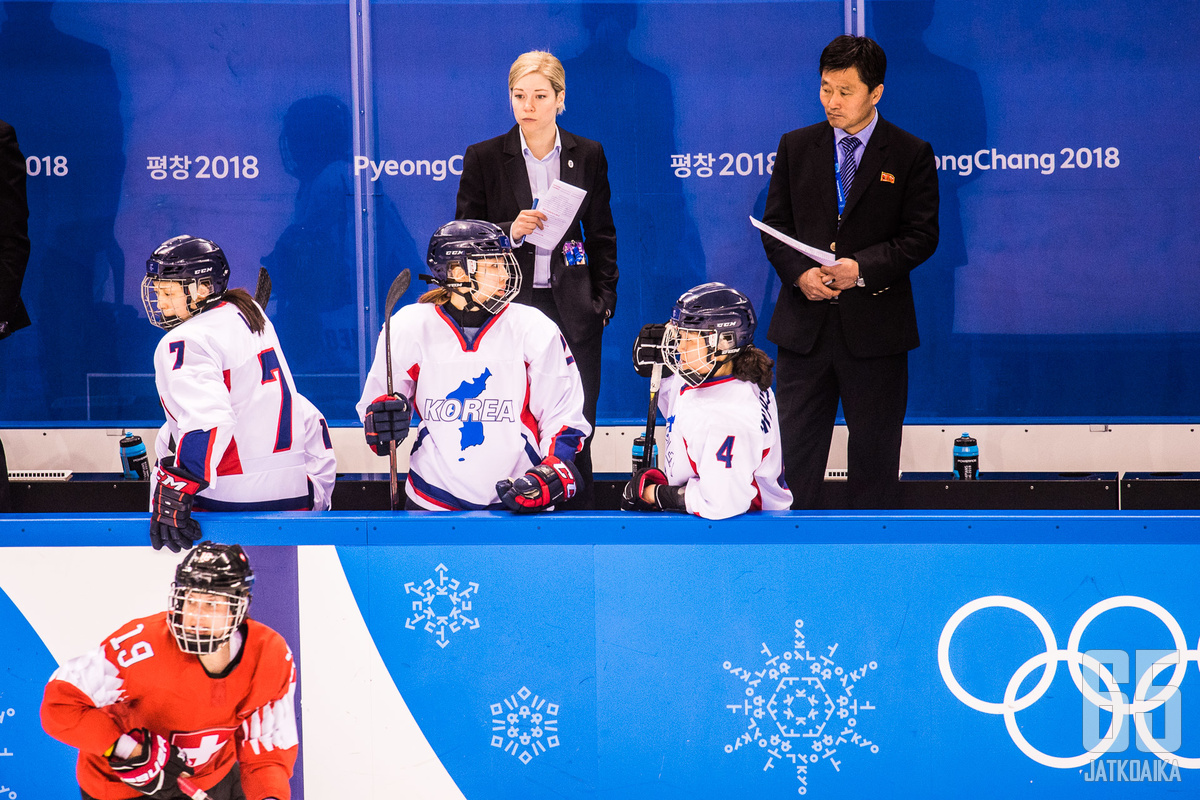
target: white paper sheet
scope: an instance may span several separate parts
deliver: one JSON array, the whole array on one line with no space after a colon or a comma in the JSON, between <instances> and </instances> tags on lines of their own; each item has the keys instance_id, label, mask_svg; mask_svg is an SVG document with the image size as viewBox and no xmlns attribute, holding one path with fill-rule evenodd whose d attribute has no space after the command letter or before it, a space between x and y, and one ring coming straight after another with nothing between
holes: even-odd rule
<instances>
[{"instance_id":1,"label":"white paper sheet","mask_svg":"<svg viewBox=\"0 0 1200 800\"><path fill-rule=\"evenodd\" d=\"M557 179L550 186L546 193L538 201L536 209L546 214L548 219L543 223L543 228L534 231L525 237L525 241L539 247L549 249L555 247L565 234L587 194L585 190Z\"/></svg>"},{"instance_id":2,"label":"white paper sheet","mask_svg":"<svg viewBox=\"0 0 1200 800\"><path fill-rule=\"evenodd\" d=\"M810 246L788 236L751 216L750 221L755 227L782 242L797 251L811 258L823 266L829 266L834 264L838 258L831 252L825 251Z\"/></svg>"}]
</instances>

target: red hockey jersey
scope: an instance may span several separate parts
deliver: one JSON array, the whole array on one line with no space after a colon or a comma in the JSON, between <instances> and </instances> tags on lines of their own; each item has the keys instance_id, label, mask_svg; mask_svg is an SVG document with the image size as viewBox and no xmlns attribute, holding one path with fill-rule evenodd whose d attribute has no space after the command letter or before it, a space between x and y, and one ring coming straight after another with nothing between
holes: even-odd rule
<instances>
[{"instance_id":1,"label":"red hockey jersey","mask_svg":"<svg viewBox=\"0 0 1200 800\"><path fill-rule=\"evenodd\" d=\"M142 797L111 770L104 755L124 731L144 727L165 737L184 752L199 787L207 789L218 783L236 763L240 763L242 784L248 800L290 799L289 781L297 754L298 739L295 715L295 671L291 653L284 639L269 627L248 619L239 630L243 638L240 651L222 677L209 676L195 655L182 653L170 631L165 612L126 623L94 650L64 663L53 673L46 688L41 710L42 725L50 735L80 750L76 773L81 789L99 800L119 800Z\"/></svg>"}]
</instances>

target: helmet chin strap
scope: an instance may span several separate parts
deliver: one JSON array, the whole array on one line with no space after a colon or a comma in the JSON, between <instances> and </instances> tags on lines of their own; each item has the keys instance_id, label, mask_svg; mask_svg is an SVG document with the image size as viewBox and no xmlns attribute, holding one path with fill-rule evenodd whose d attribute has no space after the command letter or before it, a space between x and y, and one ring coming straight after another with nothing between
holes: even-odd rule
<instances>
[{"instance_id":1,"label":"helmet chin strap","mask_svg":"<svg viewBox=\"0 0 1200 800\"><path fill-rule=\"evenodd\" d=\"M463 311L467 312L486 311L488 310L474 300L473 296L476 290L473 281L468 282L456 281L454 282L447 282L441 285L454 294L463 298L465 303Z\"/></svg>"}]
</instances>

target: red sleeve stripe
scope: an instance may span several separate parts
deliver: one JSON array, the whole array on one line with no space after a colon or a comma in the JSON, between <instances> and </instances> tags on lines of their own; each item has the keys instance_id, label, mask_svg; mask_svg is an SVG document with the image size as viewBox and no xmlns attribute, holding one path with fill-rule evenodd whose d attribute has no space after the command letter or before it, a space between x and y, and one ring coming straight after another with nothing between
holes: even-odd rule
<instances>
[{"instance_id":1,"label":"red sleeve stripe","mask_svg":"<svg viewBox=\"0 0 1200 800\"><path fill-rule=\"evenodd\" d=\"M526 428L532 432L536 441L540 441L539 425L538 421L529 408L530 394L530 385L528 377L528 371L529 365L526 361L527 384L525 397L523 403L521 414L521 419Z\"/></svg>"}]
</instances>

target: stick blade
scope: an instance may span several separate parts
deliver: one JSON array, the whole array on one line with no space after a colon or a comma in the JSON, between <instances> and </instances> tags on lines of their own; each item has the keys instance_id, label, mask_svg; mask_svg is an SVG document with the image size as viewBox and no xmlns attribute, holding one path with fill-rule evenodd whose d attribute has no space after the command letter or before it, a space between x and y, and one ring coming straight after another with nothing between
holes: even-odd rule
<instances>
[{"instance_id":1,"label":"stick blade","mask_svg":"<svg viewBox=\"0 0 1200 800\"><path fill-rule=\"evenodd\" d=\"M407 290L410 284L411 278L411 274L409 269L405 268L395 278L388 291L385 302L385 319L390 318L395 307L401 297Z\"/></svg>"},{"instance_id":2,"label":"stick blade","mask_svg":"<svg viewBox=\"0 0 1200 800\"><path fill-rule=\"evenodd\" d=\"M265 266L260 268L254 298L260 307L265 309L269 301L272 290L272 282L269 272Z\"/></svg>"}]
</instances>

